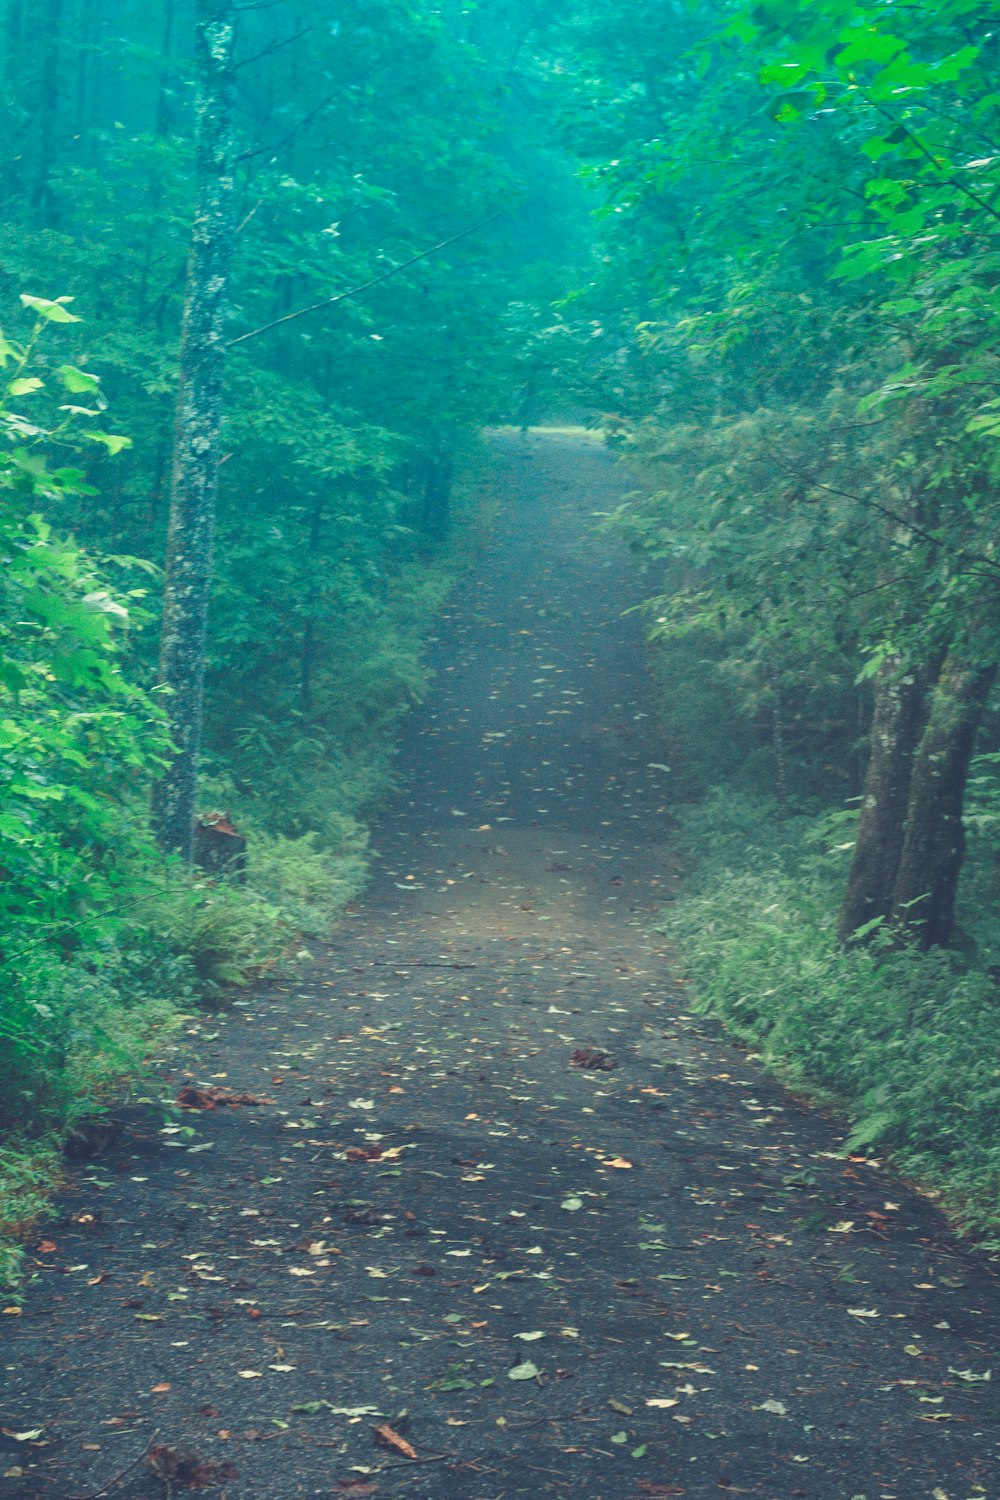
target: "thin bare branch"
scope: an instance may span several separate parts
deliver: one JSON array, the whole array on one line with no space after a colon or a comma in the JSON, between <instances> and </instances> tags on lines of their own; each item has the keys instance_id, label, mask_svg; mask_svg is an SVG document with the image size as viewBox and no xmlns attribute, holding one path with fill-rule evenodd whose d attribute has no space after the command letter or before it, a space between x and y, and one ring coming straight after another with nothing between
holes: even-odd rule
<instances>
[{"instance_id":1,"label":"thin bare branch","mask_svg":"<svg viewBox=\"0 0 1000 1500\"><path fill-rule=\"evenodd\" d=\"M371 289L393 277L409 267L421 261L480 230L500 217L501 210L482 221L422 251L370 280L306 307L285 315L229 341L225 347L231 348L297 319L328 308Z\"/></svg>"},{"instance_id":2,"label":"thin bare branch","mask_svg":"<svg viewBox=\"0 0 1000 1500\"><path fill-rule=\"evenodd\" d=\"M239 71L256 63L268 57L293 44L309 34L315 29L311 26L307 26L283 40L273 42L256 54L242 60L234 66L234 72Z\"/></svg>"}]
</instances>

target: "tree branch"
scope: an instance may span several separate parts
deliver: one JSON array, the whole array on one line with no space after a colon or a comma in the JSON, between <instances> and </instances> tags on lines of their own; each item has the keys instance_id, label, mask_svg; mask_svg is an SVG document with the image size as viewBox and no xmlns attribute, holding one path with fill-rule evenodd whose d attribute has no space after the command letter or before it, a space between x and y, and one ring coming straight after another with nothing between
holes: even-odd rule
<instances>
[{"instance_id":1,"label":"tree branch","mask_svg":"<svg viewBox=\"0 0 1000 1500\"><path fill-rule=\"evenodd\" d=\"M930 149L905 123L896 119L889 109L867 95L862 95L866 102L903 134L916 148L939 172L943 170L938 160ZM943 181L965 195L990 216L1000 222L1000 212L954 175L943 176Z\"/></svg>"},{"instance_id":2,"label":"tree branch","mask_svg":"<svg viewBox=\"0 0 1000 1500\"><path fill-rule=\"evenodd\" d=\"M388 280L409 267L485 227L500 217L501 210L482 221L422 251L374 278L307 307L294 311L246 333L240 335L228 342L225 348L231 348L290 322L335 305L342 301L358 295Z\"/></svg>"},{"instance_id":3,"label":"tree branch","mask_svg":"<svg viewBox=\"0 0 1000 1500\"><path fill-rule=\"evenodd\" d=\"M233 71L236 72L274 54L311 33L315 29L311 26L307 26L283 40L272 42L258 53L235 64Z\"/></svg>"},{"instance_id":4,"label":"tree branch","mask_svg":"<svg viewBox=\"0 0 1000 1500\"><path fill-rule=\"evenodd\" d=\"M901 515L869 496L859 495L822 482L812 477L805 471L799 471L784 463L775 455L777 462L789 473L804 480L811 487L849 500L874 510L935 548L950 552L953 557L960 561L978 564L992 571L987 575L976 570L976 576L995 577L1000 574L1000 563L986 555L961 548L952 551L945 542L906 517Z\"/></svg>"}]
</instances>

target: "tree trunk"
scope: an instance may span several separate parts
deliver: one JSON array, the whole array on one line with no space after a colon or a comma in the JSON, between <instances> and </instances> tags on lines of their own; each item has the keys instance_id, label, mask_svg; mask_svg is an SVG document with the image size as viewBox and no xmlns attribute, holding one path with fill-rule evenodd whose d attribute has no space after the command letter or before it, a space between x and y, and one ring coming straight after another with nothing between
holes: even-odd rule
<instances>
[{"instance_id":1,"label":"tree trunk","mask_svg":"<svg viewBox=\"0 0 1000 1500\"><path fill-rule=\"evenodd\" d=\"M55 164L58 116L60 97L60 61L64 0L46 0L37 34L41 39L37 104L39 144L37 162L31 190L31 206L36 225L41 228L54 228L56 220L56 207L52 189L52 177Z\"/></svg>"},{"instance_id":2,"label":"tree trunk","mask_svg":"<svg viewBox=\"0 0 1000 1500\"><path fill-rule=\"evenodd\" d=\"M450 453L437 453L427 460L427 465L421 511L421 527L426 541L432 548L441 544L447 539L450 517L450 502L454 471L454 462Z\"/></svg>"},{"instance_id":3,"label":"tree trunk","mask_svg":"<svg viewBox=\"0 0 1000 1500\"><path fill-rule=\"evenodd\" d=\"M175 746L174 759L153 793L153 821L161 848L191 860L202 721L204 666L223 401L224 331L233 248L233 160L232 121L235 0L196 0L196 205L188 267L181 345L159 678L169 693L167 704Z\"/></svg>"},{"instance_id":4,"label":"tree trunk","mask_svg":"<svg viewBox=\"0 0 1000 1500\"><path fill-rule=\"evenodd\" d=\"M317 493L313 498L309 526L307 564L309 571L309 579L305 599L306 616L300 654L300 708L304 719L309 722L313 709L313 675L315 660L316 636L316 615L318 607L319 593L317 571L320 567L319 554L325 505L323 493Z\"/></svg>"},{"instance_id":5,"label":"tree trunk","mask_svg":"<svg viewBox=\"0 0 1000 1500\"><path fill-rule=\"evenodd\" d=\"M787 747L785 734L784 697L779 675L773 667L769 667L766 673L772 696L772 743L775 777L775 793L779 819L786 819L788 810L787 761Z\"/></svg>"},{"instance_id":6,"label":"tree trunk","mask_svg":"<svg viewBox=\"0 0 1000 1500\"><path fill-rule=\"evenodd\" d=\"M923 728L926 691L926 676L916 668L905 668L897 658L885 661L876 680L870 754L863 789L861 811L854 854L838 925L838 939L843 943L850 942L855 932L874 920L889 918L902 847L914 754Z\"/></svg>"},{"instance_id":7,"label":"tree trunk","mask_svg":"<svg viewBox=\"0 0 1000 1500\"><path fill-rule=\"evenodd\" d=\"M163 14L161 40L161 65L158 83L154 131L158 139L166 138L173 126L173 115L172 86L175 80L175 66L173 60L173 32L176 16L176 0L165 0Z\"/></svg>"},{"instance_id":8,"label":"tree trunk","mask_svg":"<svg viewBox=\"0 0 1000 1500\"><path fill-rule=\"evenodd\" d=\"M23 45L24 11L24 0L7 0L4 18L4 46L2 78L5 98L4 124L7 137L6 144L7 158L0 184L0 201L10 205L23 194L25 125L24 121L25 89Z\"/></svg>"},{"instance_id":9,"label":"tree trunk","mask_svg":"<svg viewBox=\"0 0 1000 1500\"><path fill-rule=\"evenodd\" d=\"M964 855L965 841L962 817L965 790L976 737L997 667L969 666L949 657L943 666L933 694L929 718L914 759L906 817L905 833L893 895L890 921L899 932L914 937L922 949L948 944L951 936L958 880Z\"/></svg>"}]
</instances>

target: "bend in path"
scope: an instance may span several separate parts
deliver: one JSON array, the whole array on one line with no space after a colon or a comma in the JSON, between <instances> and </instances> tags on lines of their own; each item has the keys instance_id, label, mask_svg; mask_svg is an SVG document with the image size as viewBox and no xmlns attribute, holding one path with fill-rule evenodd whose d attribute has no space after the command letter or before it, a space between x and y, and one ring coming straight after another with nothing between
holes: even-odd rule
<instances>
[{"instance_id":1,"label":"bend in path","mask_svg":"<svg viewBox=\"0 0 1000 1500\"><path fill-rule=\"evenodd\" d=\"M605 452L585 440L498 439L494 481L506 500L495 539L451 604L434 647L436 687L406 727L404 790L376 833L380 869L367 900L297 983L275 986L229 1016L192 1026L195 1060L164 1075L165 1094L187 1082L242 1091L263 1102L169 1118L137 1108L123 1137L80 1170L34 1252L39 1275L22 1317L4 1317L2 1423L13 1433L45 1426L38 1442L7 1440L0 1497L93 1495L121 1472L109 1495L139 1500L197 1483L230 1500L361 1494L467 1500L548 1494L579 1500L744 1494L775 1500L996 1500L996 1428L985 1371L996 1367L1000 1320L990 1267L960 1251L929 1204L869 1164L840 1158L835 1127L772 1084L709 1023L690 1016L652 926L668 880L663 760L651 711L627 558L587 522L618 499L622 480ZM384 1423L413 1447L414 1462L383 1432ZM153 1458L122 1474L156 1434Z\"/></svg>"}]
</instances>

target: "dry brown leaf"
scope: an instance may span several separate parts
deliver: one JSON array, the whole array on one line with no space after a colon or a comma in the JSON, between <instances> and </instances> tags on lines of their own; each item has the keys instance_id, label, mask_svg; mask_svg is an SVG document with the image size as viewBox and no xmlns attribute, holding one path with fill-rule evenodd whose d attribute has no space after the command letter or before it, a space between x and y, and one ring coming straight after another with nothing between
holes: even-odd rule
<instances>
[{"instance_id":1,"label":"dry brown leaf","mask_svg":"<svg viewBox=\"0 0 1000 1500\"><path fill-rule=\"evenodd\" d=\"M418 1455L414 1447L387 1423L384 1423L375 1428L375 1435L377 1440L382 1446L399 1453L411 1460L417 1459Z\"/></svg>"}]
</instances>

